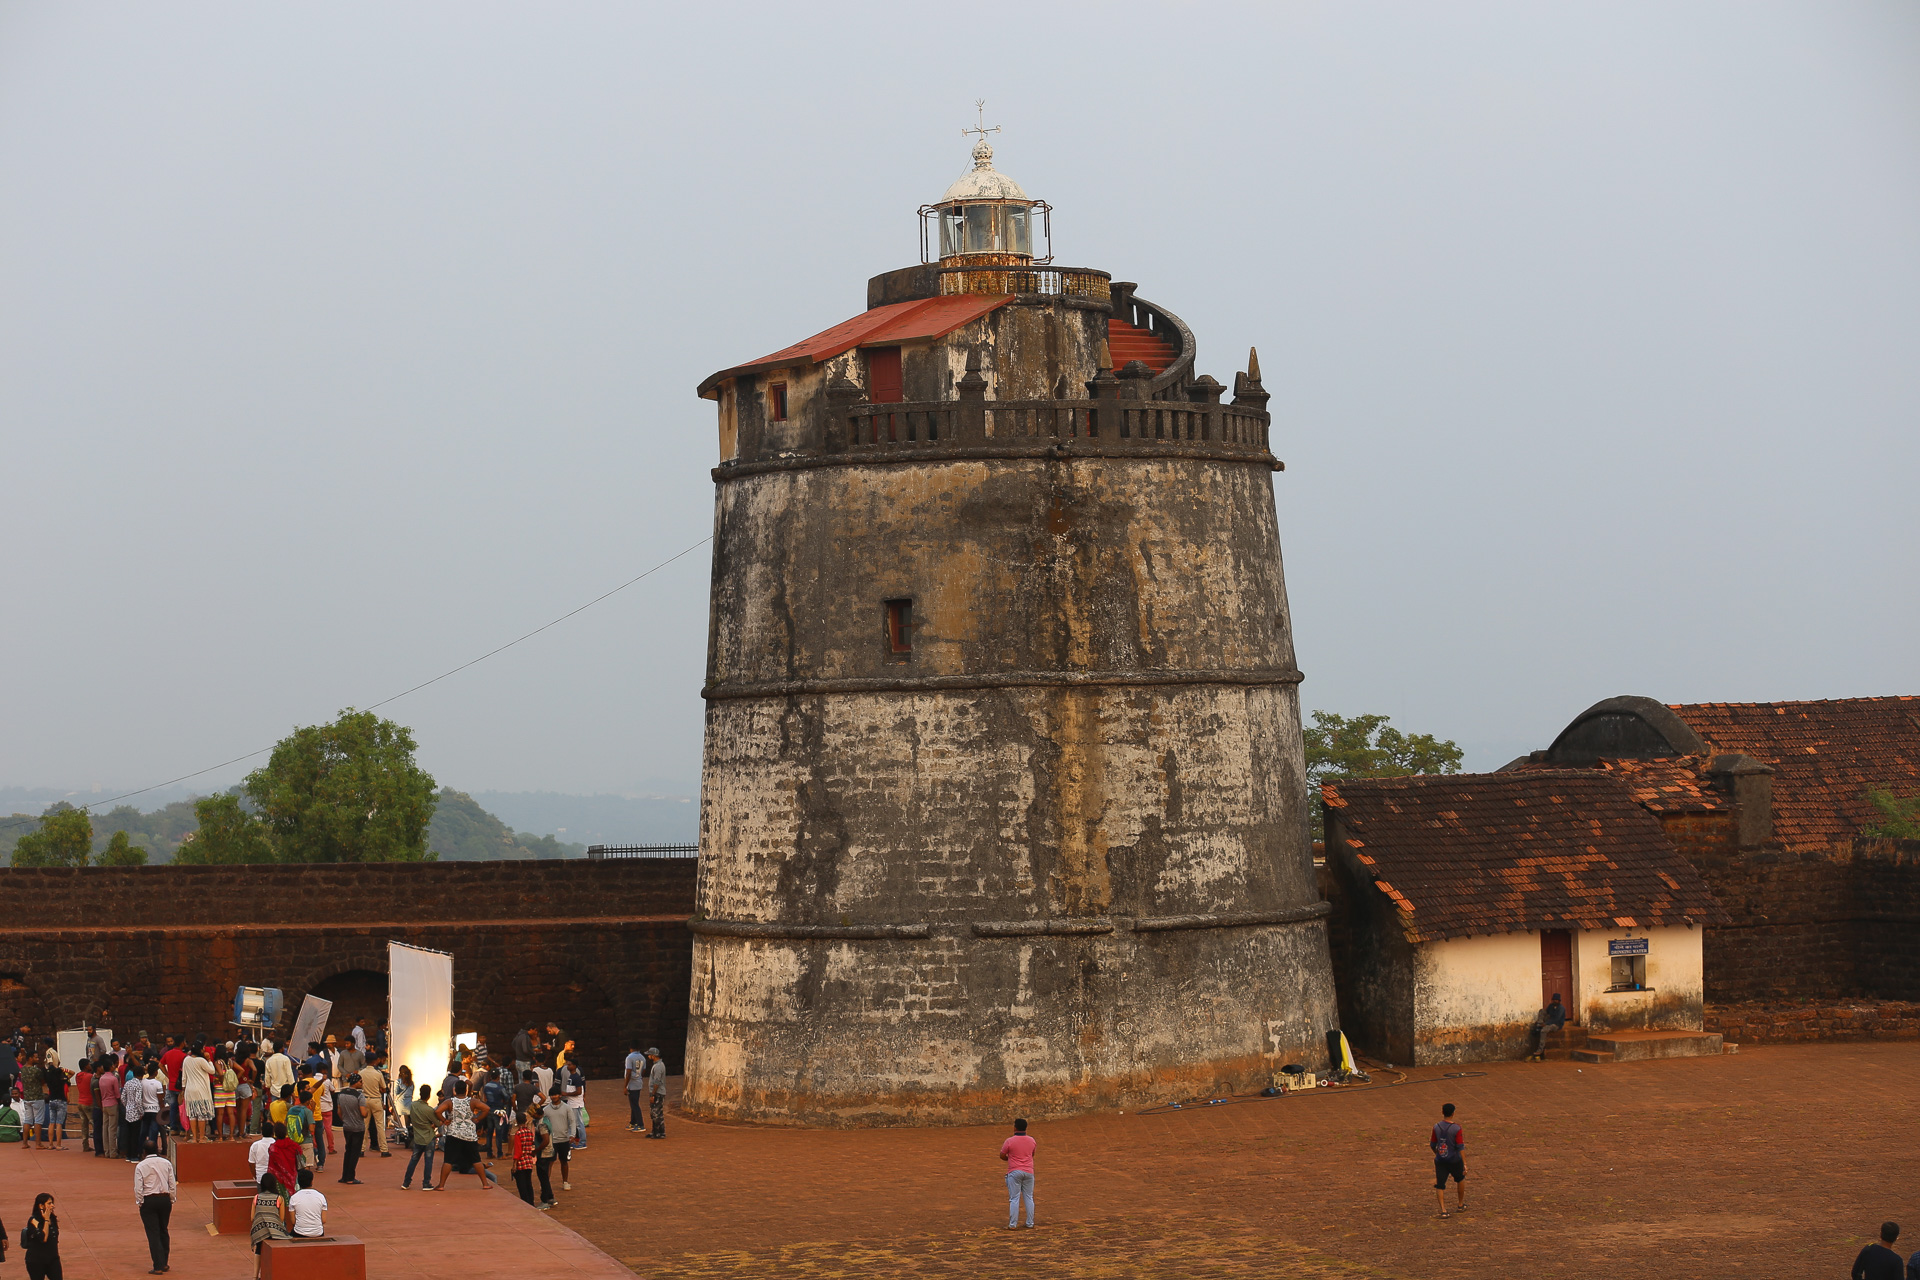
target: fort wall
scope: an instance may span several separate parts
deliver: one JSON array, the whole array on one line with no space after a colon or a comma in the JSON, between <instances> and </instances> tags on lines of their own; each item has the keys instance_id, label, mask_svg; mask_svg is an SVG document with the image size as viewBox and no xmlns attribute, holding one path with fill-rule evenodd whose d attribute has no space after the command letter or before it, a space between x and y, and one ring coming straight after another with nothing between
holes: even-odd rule
<instances>
[{"instance_id":1,"label":"fort wall","mask_svg":"<svg viewBox=\"0 0 1920 1280\"><path fill-rule=\"evenodd\" d=\"M0 1024L71 1027L111 1009L115 1033L192 1034L226 1029L235 990L240 984L281 988L288 1004L284 1028L308 992L345 985L335 1022L364 1006L371 1025L383 1012L388 940L446 951L454 955L455 1031L478 1031L496 1049L508 1045L517 1026L550 1018L578 1040L581 1059L594 1077L616 1074L631 1036L660 1044L671 1070L679 1071L684 1049L695 868L694 859L626 859L597 862L510 861L481 863L263 865L259 866L0 869L0 894L8 904L0 934Z\"/></svg>"}]
</instances>

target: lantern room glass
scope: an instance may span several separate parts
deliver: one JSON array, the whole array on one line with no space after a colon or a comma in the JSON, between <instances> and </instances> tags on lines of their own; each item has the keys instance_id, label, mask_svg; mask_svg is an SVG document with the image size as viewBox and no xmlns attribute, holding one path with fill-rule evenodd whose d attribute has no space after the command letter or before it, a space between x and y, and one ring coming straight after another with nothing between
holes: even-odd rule
<instances>
[{"instance_id":1,"label":"lantern room glass","mask_svg":"<svg viewBox=\"0 0 1920 1280\"><path fill-rule=\"evenodd\" d=\"M946 206L939 211L940 239L940 257L945 258L966 254L1011 254L1032 257L1032 211L1030 205L980 202Z\"/></svg>"}]
</instances>

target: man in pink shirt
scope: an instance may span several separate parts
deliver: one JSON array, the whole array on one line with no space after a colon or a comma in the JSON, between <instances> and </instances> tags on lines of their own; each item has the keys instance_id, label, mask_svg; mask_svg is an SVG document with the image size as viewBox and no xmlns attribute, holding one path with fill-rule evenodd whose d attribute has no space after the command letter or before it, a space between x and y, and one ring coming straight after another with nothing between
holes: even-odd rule
<instances>
[{"instance_id":1,"label":"man in pink shirt","mask_svg":"<svg viewBox=\"0 0 1920 1280\"><path fill-rule=\"evenodd\" d=\"M1036 1141L1026 1133L1028 1121L1016 1118L1014 1134L1003 1142L999 1155L1008 1166L1006 1177L1009 1196L1009 1230L1020 1227L1021 1206L1024 1200L1027 1228L1035 1226L1034 1195L1034 1156Z\"/></svg>"}]
</instances>

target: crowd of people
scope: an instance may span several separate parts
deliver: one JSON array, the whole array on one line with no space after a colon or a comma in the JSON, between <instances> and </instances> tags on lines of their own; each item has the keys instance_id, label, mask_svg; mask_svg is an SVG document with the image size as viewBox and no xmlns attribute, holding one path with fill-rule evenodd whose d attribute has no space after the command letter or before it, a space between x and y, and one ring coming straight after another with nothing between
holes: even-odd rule
<instances>
[{"instance_id":1,"label":"crowd of people","mask_svg":"<svg viewBox=\"0 0 1920 1280\"><path fill-rule=\"evenodd\" d=\"M386 1023L369 1030L363 1017L345 1034L298 1046L275 1042L271 1028L226 1039L208 1035L118 1038L88 1027L79 1062L64 1062L54 1040L24 1026L0 1042L0 1105L17 1109L24 1143L48 1151L74 1150L135 1165L135 1192L156 1276L169 1271L168 1221L177 1190L167 1144L246 1140L257 1186L251 1232L254 1253L269 1239L321 1236L328 1205L313 1181L337 1154L341 1185L359 1185L363 1155L391 1158L403 1147L409 1157L398 1185L410 1191L418 1169L421 1191L443 1191L453 1175L474 1176L481 1190L497 1187L494 1159L511 1160L512 1181L521 1199L546 1211L558 1206L552 1179L557 1165L560 1191L572 1190L572 1156L588 1147L585 1077L574 1042L555 1023L530 1024L516 1033L509 1062L494 1062L483 1043L454 1050L437 1084L416 1080L409 1064L389 1070ZM658 1047L642 1051L635 1041L624 1065L631 1132L664 1139L665 1070ZM60 1280L54 1199L42 1195L29 1221L38 1243L26 1249L30 1280ZM642 1101L649 1095L650 1128L642 1118Z\"/></svg>"}]
</instances>

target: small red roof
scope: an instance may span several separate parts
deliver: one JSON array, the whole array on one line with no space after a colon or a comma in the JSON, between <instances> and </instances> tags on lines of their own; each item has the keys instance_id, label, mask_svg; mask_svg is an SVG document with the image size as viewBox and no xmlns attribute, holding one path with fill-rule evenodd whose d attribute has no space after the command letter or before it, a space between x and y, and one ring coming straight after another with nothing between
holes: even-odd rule
<instances>
[{"instance_id":1,"label":"small red roof","mask_svg":"<svg viewBox=\"0 0 1920 1280\"><path fill-rule=\"evenodd\" d=\"M1012 301L1012 295L964 294L906 301L874 308L770 355L712 374L699 385L699 395L707 398L722 380L776 368L821 363L856 347L894 344L937 338Z\"/></svg>"}]
</instances>

